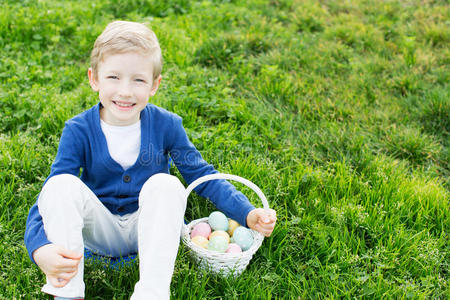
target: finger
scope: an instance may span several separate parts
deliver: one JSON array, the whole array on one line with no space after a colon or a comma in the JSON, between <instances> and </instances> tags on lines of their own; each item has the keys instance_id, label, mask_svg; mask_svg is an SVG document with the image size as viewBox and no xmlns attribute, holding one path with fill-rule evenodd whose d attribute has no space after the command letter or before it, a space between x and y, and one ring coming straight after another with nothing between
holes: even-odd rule
<instances>
[{"instance_id":1,"label":"finger","mask_svg":"<svg viewBox=\"0 0 450 300\"><path fill-rule=\"evenodd\" d=\"M268 237L272 234L272 230L262 230L260 233L266 237Z\"/></svg>"},{"instance_id":2,"label":"finger","mask_svg":"<svg viewBox=\"0 0 450 300\"><path fill-rule=\"evenodd\" d=\"M77 275L78 271L77 269L76 271L68 273L67 274L69 275L68 279L69 281L74 277Z\"/></svg>"},{"instance_id":3,"label":"finger","mask_svg":"<svg viewBox=\"0 0 450 300\"><path fill-rule=\"evenodd\" d=\"M62 259L58 259L52 267L52 268L48 270L48 274L51 274L51 276L56 276L60 273L70 273L75 271L78 269L78 265L75 266L71 265L67 265L66 259L60 258Z\"/></svg>"},{"instance_id":4,"label":"finger","mask_svg":"<svg viewBox=\"0 0 450 300\"><path fill-rule=\"evenodd\" d=\"M57 267L55 273L70 273L75 272L79 269L76 267Z\"/></svg>"},{"instance_id":5,"label":"finger","mask_svg":"<svg viewBox=\"0 0 450 300\"><path fill-rule=\"evenodd\" d=\"M261 221L257 223L261 226L267 228L273 228L275 226L276 220L274 220L270 219L269 222L266 223Z\"/></svg>"},{"instance_id":6,"label":"finger","mask_svg":"<svg viewBox=\"0 0 450 300\"><path fill-rule=\"evenodd\" d=\"M271 217L266 216L264 217L259 219L258 222L261 226L269 226L275 223L276 221L276 219L274 219Z\"/></svg>"},{"instance_id":7,"label":"finger","mask_svg":"<svg viewBox=\"0 0 450 300\"><path fill-rule=\"evenodd\" d=\"M276 215L270 215L269 218L270 221L266 224L272 224L274 225L276 223L277 219Z\"/></svg>"},{"instance_id":8,"label":"finger","mask_svg":"<svg viewBox=\"0 0 450 300\"><path fill-rule=\"evenodd\" d=\"M265 226L263 227L264 235L267 237L269 237L272 233L274 229L274 224L269 224L271 225Z\"/></svg>"},{"instance_id":9,"label":"finger","mask_svg":"<svg viewBox=\"0 0 450 300\"><path fill-rule=\"evenodd\" d=\"M269 210L264 210L263 222L266 223L272 223L276 222L277 218L276 215L276 211L272 209L267 209Z\"/></svg>"},{"instance_id":10,"label":"finger","mask_svg":"<svg viewBox=\"0 0 450 300\"><path fill-rule=\"evenodd\" d=\"M263 232L261 233L267 237L271 235L273 231L273 229L263 229L262 231Z\"/></svg>"},{"instance_id":11,"label":"finger","mask_svg":"<svg viewBox=\"0 0 450 300\"><path fill-rule=\"evenodd\" d=\"M77 273L77 271L73 272L62 273L58 274L58 277L59 281L70 281Z\"/></svg>"},{"instance_id":12,"label":"finger","mask_svg":"<svg viewBox=\"0 0 450 300\"><path fill-rule=\"evenodd\" d=\"M269 231L265 233L265 237L270 237L273 231Z\"/></svg>"},{"instance_id":13,"label":"finger","mask_svg":"<svg viewBox=\"0 0 450 300\"><path fill-rule=\"evenodd\" d=\"M269 224L265 224L262 226L261 226L263 230L268 231L273 231L273 230L275 226L275 224L273 223Z\"/></svg>"},{"instance_id":14,"label":"finger","mask_svg":"<svg viewBox=\"0 0 450 300\"><path fill-rule=\"evenodd\" d=\"M60 247L57 253L66 258L75 260L79 260L82 258L82 254L78 253L78 252L67 249L63 247Z\"/></svg>"},{"instance_id":15,"label":"finger","mask_svg":"<svg viewBox=\"0 0 450 300\"><path fill-rule=\"evenodd\" d=\"M52 285L57 288L60 288L66 285L68 281L65 280L61 278L53 277L49 277L49 280L51 284Z\"/></svg>"},{"instance_id":16,"label":"finger","mask_svg":"<svg viewBox=\"0 0 450 300\"><path fill-rule=\"evenodd\" d=\"M263 211L265 212L265 215L269 220L270 221L265 223L274 222L276 219L276 211L272 209L267 210Z\"/></svg>"},{"instance_id":17,"label":"finger","mask_svg":"<svg viewBox=\"0 0 450 300\"><path fill-rule=\"evenodd\" d=\"M269 214L271 219L277 220L275 219L277 219L276 211L272 209L270 209Z\"/></svg>"},{"instance_id":18,"label":"finger","mask_svg":"<svg viewBox=\"0 0 450 300\"><path fill-rule=\"evenodd\" d=\"M62 287L66 286L69 282L70 281L60 278L58 278L58 280L60 283L60 287Z\"/></svg>"},{"instance_id":19,"label":"finger","mask_svg":"<svg viewBox=\"0 0 450 300\"><path fill-rule=\"evenodd\" d=\"M73 259L62 257L60 256L57 262L58 268L77 268L80 262L81 261L77 259Z\"/></svg>"},{"instance_id":20,"label":"finger","mask_svg":"<svg viewBox=\"0 0 450 300\"><path fill-rule=\"evenodd\" d=\"M255 211L258 221L258 223L266 223L270 222L269 216L264 209L257 209L256 212Z\"/></svg>"},{"instance_id":21,"label":"finger","mask_svg":"<svg viewBox=\"0 0 450 300\"><path fill-rule=\"evenodd\" d=\"M267 237L270 236L273 230L274 229L270 227L266 227L259 225L261 224L257 224L255 227L256 230L262 234Z\"/></svg>"}]
</instances>

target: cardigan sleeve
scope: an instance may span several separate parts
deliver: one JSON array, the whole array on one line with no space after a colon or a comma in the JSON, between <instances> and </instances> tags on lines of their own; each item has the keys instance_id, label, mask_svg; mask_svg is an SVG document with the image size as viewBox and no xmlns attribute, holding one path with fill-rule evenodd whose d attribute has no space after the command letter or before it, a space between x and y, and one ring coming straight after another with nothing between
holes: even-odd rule
<instances>
[{"instance_id":1,"label":"cardigan sleeve","mask_svg":"<svg viewBox=\"0 0 450 300\"><path fill-rule=\"evenodd\" d=\"M52 165L50 174L45 181L44 184L53 176L60 174L71 174L77 176L79 175L83 155L82 146L66 122L66 125L62 132L56 157ZM35 264L33 257L33 252L37 249L47 244L51 243L47 238L44 229L42 218L40 214L36 200L35 204L31 208L28 215L24 237L24 241L30 258Z\"/></svg>"},{"instance_id":2,"label":"cardigan sleeve","mask_svg":"<svg viewBox=\"0 0 450 300\"><path fill-rule=\"evenodd\" d=\"M211 174L218 173L211 164L208 164L202 157L200 153L191 142L188 137L185 130L182 125L182 120L178 115L173 119L172 134L172 141L169 153L179 171L188 184L200 177ZM232 184L225 180L213 180L203 183L194 189L199 195L208 199L221 211L229 217L235 220L242 225L247 227L246 218L249 212L255 208L243 194L237 190Z\"/></svg>"}]
</instances>

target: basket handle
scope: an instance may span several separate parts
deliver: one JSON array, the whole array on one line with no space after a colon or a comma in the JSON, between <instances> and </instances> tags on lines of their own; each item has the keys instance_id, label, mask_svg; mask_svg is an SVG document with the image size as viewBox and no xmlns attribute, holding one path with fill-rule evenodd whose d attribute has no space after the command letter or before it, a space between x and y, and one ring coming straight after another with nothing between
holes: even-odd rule
<instances>
[{"instance_id":1,"label":"basket handle","mask_svg":"<svg viewBox=\"0 0 450 300\"><path fill-rule=\"evenodd\" d=\"M186 200L194 188L203 183L207 181L221 179L231 180L239 182L245 185L254 191L259 197L263 204L263 207L269 215L269 205L265 196L258 186L250 181L239 176L229 174L219 173L215 173L217 174L212 174L201 177L192 182L186 189L186 197L185 195Z\"/></svg>"}]
</instances>

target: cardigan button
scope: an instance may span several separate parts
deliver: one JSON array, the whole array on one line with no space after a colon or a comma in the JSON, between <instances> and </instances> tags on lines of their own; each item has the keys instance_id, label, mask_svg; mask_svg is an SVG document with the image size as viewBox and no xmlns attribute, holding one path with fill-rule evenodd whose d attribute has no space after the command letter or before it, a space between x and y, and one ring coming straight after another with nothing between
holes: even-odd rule
<instances>
[{"instance_id":1,"label":"cardigan button","mask_svg":"<svg viewBox=\"0 0 450 300\"><path fill-rule=\"evenodd\" d=\"M125 175L123 178L123 180L125 183L129 183L131 181L131 177L129 175Z\"/></svg>"},{"instance_id":2,"label":"cardigan button","mask_svg":"<svg viewBox=\"0 0 450 300\"><path fill-rule=\"evenodd\" d=\"M117 210L119 213L124 212L125 208L122 206L121 206L117 208Z\"/></svg>"}]
</instances>

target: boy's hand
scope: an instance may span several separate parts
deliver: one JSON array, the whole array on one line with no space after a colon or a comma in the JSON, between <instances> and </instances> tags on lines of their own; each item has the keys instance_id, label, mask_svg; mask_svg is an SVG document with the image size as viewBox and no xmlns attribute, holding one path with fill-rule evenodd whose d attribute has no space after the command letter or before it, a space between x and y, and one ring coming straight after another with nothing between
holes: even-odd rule
<instances>
[{"instance_id":1,"label":"boy's hand","mask_svg":"<svg viewBox=\"0 0 450 300\"><path fill-rule=\"evenodd\" d=\"M246 219L248 227L259 232L268 238L270 236L274 228L277 219L275 210L269 208L269 214L262 208L256 208L249 212Z\"/></svg>"},{"instance_id":2,"label":"boy's hand","mask_svg":"<svg viewBox=\"0 0 450 300\"><path fill-rule=\"evenodd\" d=\"M48 277L51 284L55 287L59 288L65 286L76 274L78 270L78 265L82 257L82 255L70 250L68 250L60 246L52 244L46 244L33 252L33 257L36 263L40 268Z\"/></svg>"}]
</instances>

